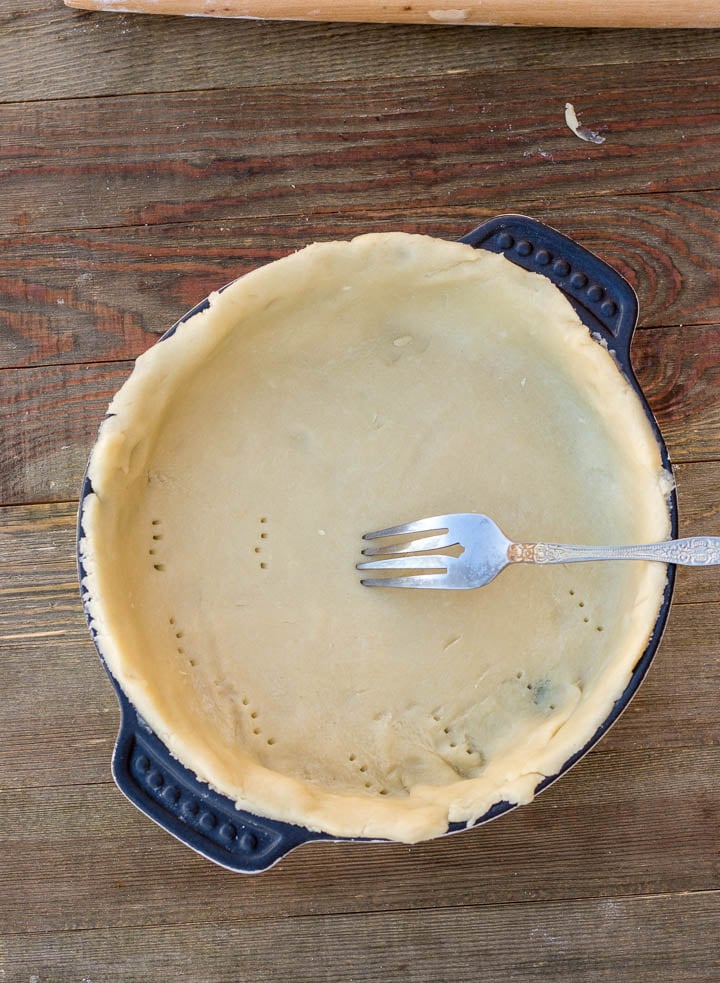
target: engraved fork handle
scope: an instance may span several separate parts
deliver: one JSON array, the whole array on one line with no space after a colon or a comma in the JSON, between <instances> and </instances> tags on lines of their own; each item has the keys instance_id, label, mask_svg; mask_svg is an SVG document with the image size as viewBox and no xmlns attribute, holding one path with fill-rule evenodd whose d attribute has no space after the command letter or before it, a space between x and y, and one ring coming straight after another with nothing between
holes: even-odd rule
<instances>
[{"instance_id":1,"label":"engraved fork handle","mask_svg":"<svg viewBox=\"0 0 720 983\"><path fill-rule=\"evenodd\" d=\"M644 560L692 566L703 566L720 565L720 537L690 537L651 544L624 546L583 546L548 543L512 543L508 548L508 561L516 563L553 564L605 560Z\"/></svg>"}]
</instances>

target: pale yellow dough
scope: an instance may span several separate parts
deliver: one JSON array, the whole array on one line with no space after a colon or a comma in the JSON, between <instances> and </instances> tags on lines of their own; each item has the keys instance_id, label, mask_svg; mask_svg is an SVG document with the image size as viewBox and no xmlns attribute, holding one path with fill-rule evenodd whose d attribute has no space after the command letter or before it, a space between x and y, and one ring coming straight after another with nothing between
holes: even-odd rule
<instances>
[{"instance_id":1,"label":"pale yellow dough","mask_svg":"<svg viewBox=\"0 0 720 983\"><path fill-rule=\"evenodd\" d=\"M392 233L313 246L249 274L210 298L210 307L138 359L134 372L112 403L89 467L94 492L85 503L83 551L91 615L106 662L139 712L181 761L243 808L331 833L415 841L441 834L450 822L472 822L497 801L528 802L542 776L552 775L591 737L625 687L656 621L666 577L665 566L640 562L509 568L489 587L464 593L364 589L356 569L364 531L444 512L485 511L512 539L596 543L653 541L668 536L669 519L659 450L640 403L606 350L592 339L562 295L549 281L468 245Z\"/></svg>"}]
</instances>

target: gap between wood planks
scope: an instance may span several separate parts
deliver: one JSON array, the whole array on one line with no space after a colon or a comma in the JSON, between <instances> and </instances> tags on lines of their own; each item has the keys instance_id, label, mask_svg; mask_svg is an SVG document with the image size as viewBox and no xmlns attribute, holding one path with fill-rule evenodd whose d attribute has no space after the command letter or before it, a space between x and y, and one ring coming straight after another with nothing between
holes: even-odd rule
<instances>
[{"instance_id":1,"label":"gap between wood planks","mask_svg":"<svg viewBox=\"0 0 720 983\"><path fill-rule=\"evenodd\" d=\"M717 744L675 745L662 749L656 746L642 747L636 745L626 749L615 747L604 748L602 739L586 754L594 756L612 756L625 758L639 754L644 758L650 753L656 753L662 750L667 754L684 753L690 754L700 751L720 752ZM18 795L29 791L38 792L72 788L78 790L85 788L107 788L110 792L121 794L115 782L109 778L94 781L86 779L74 781L70 777L59 783L34 783L26 781L19 785L5 786L0 792ZM107 774L111 775L110 758L116 741L119 724L119 706L117 712L117 724L113 725L112 733L100 738L83 739L81 743L83 748L104 745L107 749ZM16 718L13 722L13 735L22 738L23 734L18 731ZM563 775L557 782L564 780Z\"/></svg>"},{"instance_id":2,"label":"gap between wood planks","mask_svg":"<svg viewBox=\"0 0 720 983\"><path fill-rule=\"evenodd\" d=\"M121 358L97 359L86 361L82 361L74 360L66 362L41 362L29 364L25 364L21 366L4 366L0 365L0 373L11 372L21 372L25 370L35 370L45 368L92 367L96 366L111 365L111 366L123 363L130 363L128 369L128 375L130 374L135 358L129 358L126 356ZM41 502L33 502L33 504L56 504L49 502L45 503ZM157 335L155 341L159 341L161 336ZM98 426L102 420L98 419ZM1 508L3 503L0 503Z\"/></svg>"},{"instance_id":3,"label":"gap between wood planks","mask_svg":"<svg viewBox=\"0 0 720 983\"><path fill-rule=\"evenodd\" d=\"M465 902L454 905L419 905L415 907L404 906L389 908L366 908L331 911L325 910L315 913L302 912L298 913L286 912L274 919L268 918L267 913L260 913L253 920L260 924L276 921L282 923L322 919L353 918L365 916L389 917L407 914L411 915L426 913L456 913L461 911L490 910L503 910L525 907L532 909L544 907L548 909L563 906L579 907L597 904L602 905L627 902L655 902L686 897L697 899L720 899L720 889L700 889L669 892L627 894L574 896L472 903ZM20 931L4 930L5 937L18 937L27 936L40 937L82 933L89 936L107 933L109 927L88 927L78 926L44 931L25 929ZM213 926L199 924L197 920L172 922L172 929L194 928L207 929L225 924L237 924L237 914L214 917ZM166 919L155 924L151 921L143 921L142 925L132 923L112 925L113 930L121 929L129 933L166 929L169 923ZM228 872L236 878L261 877L270 871L262 871L256 875ZM243 921L248 921L248 911L243 912ZM356 844L356 849L362 849L362 844ZM326 841L330 844L343 841Z\"/></svg>"},{"instance_id":4,"label":"gap between wood planks","mask_svg":"<svg viewBox=\"0 0 720 983\"><path fill-rule=\"evenodd\" d=\"M45 360L26 362L20 365L0 365L0 373L31 371L45 368L50 369L75 367L90 368L97 366L112 366L123 363L129 363L128 376L132 370L132 365L141 352L134 356L126 354L113 358L94 358L87 360L72 359L67 361ZM720 323L713 320L709 321L684 321L675 323L638 324L634 330L633 337L639 332L657 332L665 330L680 330L696 328L720 328ZM150 346L151 348L161 340L162 334L153 334ZM704 459L693 458L693 463L701 463ZM185 312L181 312L177 317L181 318ZM33 504L47 504L42 502L33 502ZM168 323L166 331L173 325ZM716 459L708 457L708 462Z\"/></svg>"},{"instance_id":5,"label":"gap between wood planks","mask_svg":"<svg viewBox=\"0 0 720 983\"><path fill-rule=\"evenodd\" d=\"M55 98L6 99L0 98L0 106L50 106L61 103L106 100L110 102L114 100L152 98L159 96L174 96L203 95L215 92L229 93L260 92L279 88L282 84L276 79L266 82L248 82L229 85L199 85L188 88L178 87L103 93L84 93L80 95L66 95ZM537 69L524 69L513 66L497 71L486 68L440 69L424 75L412 75L409 80L421 86L424 82L437 82L446 76L453 79L474 75L490 74L494 77L505 74L515 76L521 86L523 76L537 78ZM697 61L692 58L683 58L651 62L654 69L677 69L678 64L684 65L691 64L694 70L701 69L704 64L717 68L717 58L710 57ZM399 75L367 74L351 79L356 84L389 84L409 81L407 76ZM602 62L582 67L592 69L617 69L628 68L628 62ZM336 84L347 80L339 77L317 80L317 84ZM315 80L307 79L299 84L312 85ZM563 106L559 105L558 115L562 116ZM373 117L375 113L367 112L367 118ZM715 190L698 188L693 190Z\"/></svg>"},{"instance_id":6,"label":"gap between wood planks","mask_svg":"<svg viewBox=\"0 0 720 983\"><path fill-rule=\"evenodd\" d=\"M414 908L408 907L391 908L393 914L398 914L427 911L452 911L462 908L472 909L479 908L503 908L526 904L535 905L539 904L554 905L595 902L606 903L615 901L636 900L653 901L688 896L720 897L720 889L699 889L674 892L641 893L633 894L618 894L611 896L600 896L596 895L559 897L551 899L531 899L527 901L496 901L489 904L475 903L466 903L455 905L422 905ZM336 911L324 913L322 917L334 918L357 914L382 914L387 909L373 909L369 908L346 912ZM287 918L297 920L315 918L319 915L308 913L288 914Z\"/></svg>"},{"instance_id":7,"label":"gap between wood planks","mask_svg":"<svg viewBox=\"0 0 720 983\"><path fill-rule=\"evenodd\" d=\"M75 537L80 491L78 497L70 499L11 503L0 505L0 521L9 534L11 526L17 530L15 515L24 512L20 522L26 534L41 537L49 525L64 530L63 535L67 537L68 555L72 560L75 555ZM691 526L682 535L703 535L697 528L705 523L713 527L708 534L713 534L717 521L711 510L708 518L703 507L699 514L691 495L695 484L700 491L700 503L704 502L705 486L713 486L713 474L717 469L718 459L701 462L675 462L679 468L678 487L680 500L679 515L686 526ZM676 583L672 606L720 605L720 596L707 596L697 599L693 592L690 577L706 586L714 571L710 568L692 569L678 568L679 579ZM76 579L62 579L60 583L53 581L51 585L55 591L67 591L69 600L80 610L79 588ZM15 597L21 594L32 597L46 589L48 585L18 587L13 584L7 587L0 586L0 596ZM692 473L704 464L711 465L706 475ZM11 555L8 548L4 553L4 562L7 568ZM63 578L67 577L67 570L60 569L57 573ZM43 515L38 515L39 510L50 510ZM691 472L689 482L686 473L688 468ZM57 551L53 549L53 558L57 559Z\"/></svg>"},{"instance_id":8,"label":"gap between wood planks","mask_svg":"<svg viewBox=\"0 0 720 983\"><path fill-rule=\"evenodd\" d=\"M384 221L396 216L400 222L414 225L430 216L445 224L457 215L459 221L475 221L477 226L489 218L505 214L532 215L533 211L547 213L563 206L560 217L565 221L571 221L577 205L582 205L599 199L604 204L613 197L619 197L624 203L636 197L642 203L651 198L680 202L696 194L714 194L720 191L720 184L711 186L664 191L633 189L627 191L611 189L580 192L563 202L551 196L535 199L520 199L510 195L495 205L491 202L478 202L477 215L472 215L472 206L435 203L429 205L414 203L406 206L369 204L355 207L348 203L340 212L336 207L312 207L313 220L309 228L326 228L317 220L331 217L350 226L354 220L371 222L378 218ZM209 218L177 219L169 217L160 222L128 222L120 224L56 227L46 229L14 230L0 230L0 242L65 235L85 237L89 234L118 231L209 228L216 231L226 222L228 227L220 231L243 233L245 229L254 233L253 223L263 222L280 224L284 221L298 222L305 226L312 221L302 210L287 211L280 208L269 210ZM571 233L563 233L572 238Z\"/></svg>"},{"instance_id":9,"label":"gap between wood planks","mask_svg":"<svg viewBox=\"0 0 720 983\"><path fill-rule=\"evenodd\" d=\"M399 229L452 239L501 212L529 213L572 236L621 272L639 291L642 318L639 333L653 327L675 328L715 326L720 312L716 273L717 244L713 231L720 218L719 193L670 193L635 197L628 207L623 197L588 197L585 204L546 203L534 206L523 199L510 198L502 207L432 206L408 210L382 206L325 213L320 236L306 218L267 214L250 220L232 219L185 221L66 232L7 232L0 239L5 246L5 276L0 279L0 305L11 326L1 330L5 368L132 358L151 344L175 319L222 282L292 252L312 239L348 239L363 232ZM73 338L70 349L58 351L58 337ZM27 311L26 297L32 297L32 310Z\"/></svg>"}]
</instances>

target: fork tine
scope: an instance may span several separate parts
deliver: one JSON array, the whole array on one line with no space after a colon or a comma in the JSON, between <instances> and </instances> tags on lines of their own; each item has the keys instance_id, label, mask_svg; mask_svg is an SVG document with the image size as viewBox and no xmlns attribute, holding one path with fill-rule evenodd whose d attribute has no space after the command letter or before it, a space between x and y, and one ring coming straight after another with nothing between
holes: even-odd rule
<instances>
[{"instance_id":1,"label":"fork tine","mask_svg":"<svg viewBox=\"0 0 720 983\"><path fill-rule=\"evenodd\" d=\"M362 554L366 556L372 556L384 554L410 553L440 548L455 545L449 533L439 536L429 537L396 543L384 546L380 545L366 548L362 550Z\"/></svg>"},{"instance_id":2,"label":"fork tine","mask_svg":"<svg viewBox=\"0 0 720 983\"><path fill-rule=\"evenodd\" d=\"M446 588L447 584L445 576L429 574L430 575L423 575L394 578L364 579L360 581L361 585L369 587L425 588Z\"/></svg>"},{"instance_id":3,"label":"fork tine","mask_svg":"<svg viewBox=\"0 0 720 983\"><path fill-rule=\"evenodd\" d=\"M416 570L423 569L443 571L447 571L449 561L455 558L439 555L428 556L420 555L415 557L402 557L371 561L357 564L357 570L380 570L387 569L392 570L411 569Z\"/></svg>"},{"instance_id":4,"label":"fork tine","mask_svg":"<svg viewBox=\"0 0 720 983\"><path fill-rule=\"evenodd\" d=\"M435 516L364 534L362 538L368 540L398 535L402 535L417 532L443 531L449 532L446 520L447 516Z\"/></svg>"}]
</instances>

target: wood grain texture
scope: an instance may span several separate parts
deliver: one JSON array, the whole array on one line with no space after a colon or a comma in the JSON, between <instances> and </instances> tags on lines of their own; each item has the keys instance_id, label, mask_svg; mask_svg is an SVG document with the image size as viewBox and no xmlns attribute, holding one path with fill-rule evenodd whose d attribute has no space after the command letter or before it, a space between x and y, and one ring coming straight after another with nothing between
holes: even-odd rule
<instances>
[{"instance_id":1,"label":"wood grain texture","mask_svg":"<svg viewBox=\"0 0 720 983\"><path fill-rule=\"evenodd\" d=\"M642 388L658 421L672 459L678 463L716 458L720 449L720 330L718 326L706 327L679 327L636 333L631 350L632 361Z\"/></svg>"},{"instance_id":2,"label":"wood grain texture","mask_svg":"<svg viewBox=\"0 0 720 983\"><path fill-rule=\"evenodd\" d=\"M181 926L149 924L132 929L104 928L96 931L50 932L6 939L7 970L18 975L29 967L58 983L69 983L83 977L110 983L154 983L158 979L188 978L236 983L237 979L276 983L277 951L283 951L288 961L286 980L349 983L362 979L401 979L424 983L450 978L456 983L476 983L479 965L486 980L499 981L508 977L520 983L545 983L548 979L578 983L615 983L619 960L632 983L716 983L718 963L717 935L718 893L705 892L677 897L670 896L566 902L517 904L510 921L507 906L468 906L365 914L255 919L242 908L209 926L193 921Z\"/></svg>"},{"instance_id":3,"label":"wood grain texture","mask_svg":"<svg viewBox=\"0 0 720 983\"><path fill-rule=\"evenodd\" d=\"M130 372L132 364L120 362L54 366L48 369L17 370L24 373L22 378L15 375L16 370L4 370L0 392L0 500L3 504L66 500L78 497L89 452L110 400Z\"/></svg>"},{"instance_id":4,"label":"wood grain texture","mask_svg":"<svg viewBox=\"0 0 720 983\"><path fill-rule=\"evenodd\" d=\"M417 206L409 211L388 206L370 211L351 208L323 216L321 225L313 218L274 216L243 220L5 236L2 242L3 265L0 274L0 367L134 359L191 306L225 282L318 239L347 239L364 232L398 230L457 238L498 212L497 208L448 205L444 207ZM503 210L530 214L572 236L620 270L638 291L642 327L720 323L720 280L717 275L717 259L720 248L720 193L712 191L680 194L619 196L541 203L515 198L503 201ZM647 372L653 372L651 352L646 350Z\"/></svg>"},{"instance_id":5,"label":"wood grain texture","mask_svg":"<svg viewBox=\"0 0 720 983\"><path fill-rule=\"evenodd\" d=\"M26 933L103 928L109 916L103 905L111 898L115 929L156 925L162 917L168 925L196 924L209 928L238 910L252 923L271 918L436 908L564 900L570 882L573 898L634 897L655 893L720 889L716 831L720 812L720 777L715 750L673 750L594 754L533 802L481 828L409 847L401 844L314 844L301 847L264 876L246 879L209 865L136 811L112 784L44 787L4 793L7 832L0 838L4 853L12 855L17 877L0 898L0 917L11 918L15 932ZM82 903L67 911L61 902L74 882L82 892ZM141 907L132 903L144 883ZM513 875L508 877L507 858L513 858ZM169 892L174 898L171 910L166 910ZM177 893L179 883L186 885L184 896Z\"/></svg>"},{"instance_id":6,"label":"wood grain texture","mask_svg":"<svg viewBox=\"0 0 720 983\"><path fill-rule=\"evenodd\" d=\"M0 745L7 771L2 786L16 788L55 785L61 777L66 786L107 780L110 751L117 727L117 709L112 691L93 649L81 610L75 570L75 504L65 504L0 509L0 597L4 602L0 620L0 648L6 655L3 677L4 698L0 711ZM594 752L716 746L719 740L715 720L716 695L720 686L720 660L715 643L720 633L720 589L715 571L680 571L673 609L663 642L652 670L629 709ZM717 487L720 466L704 464L684 467L680 498L690 514L702 515L702 527L683 528L683 532L720 532L717 498L704 495L705 489ZM41 675L45 684L39 691L33 682Z\"/></svg>"},{"instance_id":7,"label":"wood grain texture","mask_svg":"<svg viewBox=\"0 0 720 983\"><path fill-rule=\"evenodd\" d=\"M9 664L3 675L4 704L0 724L2 786L3 790L108 783L110 776L110 760L118 725L118 712L112 688L94 651L81 613L76 591L69 587L53 595L39 592L31 600L15 595L14 602L22 613L32 607L41 614L30 630L6 632L0 639L0 645ZM628 710L592 754L638 751L645 753L687 748L718 748L719 740L715 720L720 671L716 642L720 628L720 608L703 604L700 615L689 604L676 604L654 667ZM66 605L71 612L62 618L51 610L53 603ZM708 758L708 767L717 771L720 759ZM635 775L643 769L636 763Z\"/></svg>"},{"instance_id":8,"label":"wood grain texture","mask_svg":"<svg viewBox=\"0 0 720 983\"><path fill-rule=\"evenodd\" d=\"M52 231L196 221L222 221L269 214L318 218L347 206L373 208L389 203L406 208L419 199L436 208L446 203L475 207L522 194L527 201L617 193L699 190L720 188L720 118L715 91L706 81L720 72L720 59L676 64L568 69L561 79L538 70L410 79L402 88L383 80L361 80L351 88L339 83L250 86L242 89L125 97L114 100L83 99L0 106L0 163L4 204L0 217L0 232ZM580 142L565 125L562 107L571 96L584 122L603 129L609 139L600 147ZM682 111L678 111L677 91L684 93Z\"/></svg>"},{"instance_id":9,"label":"wood grain texture","mask_svg":"<svg viewBox=\"0 0 720 983\"><path fill-rule=\"evenodd\" d=\"M15 983L122 983L179 979L234 983L539 981L717 983L718 967L720 767L716 709L720 675L720 579L713 570L681 571L667 631L651 671L627 712L586 759L533 803L482 829L418 846L326 844L302 848L260 878L233 876L195 855L135 810L110 782L110 756L118 722L117 702L85 628L74 571L75 506L86 457L107 402L141 351L211 288L309 241L395 228L455 237L500 211L525 211L576 237L625 272L640 294L642 328L634 343L634 360L675 456L683 533L720 533L718 193L720 188L720 32L503 29L249 22L80 13L55 0L1 0L0 20L0 503L0 731L0 978ZM605 145L584 145L564 125L563 106L569 99L586 125L604 128Z\"/></svg>"},{"instance_id":10,"label":"wood grain texture","mask_svg":"<svg viewBox=\"0 0 720 983\"><path fill-rule=\"evenodd\" d=\"M552 72L580 65L635 64L716 57L720 48L720 31L641 30L523 29L506 30L474 28L471 32L449 26L364 25L229 21L175 17L154 18L118 14L112 17L69 10L56 0L3 0L0 16L0 102L12 102L148 92L237 87L274 83L283 78L298 82L352 81L370 77L395 78L401 86L408 77L433 74L440 77L485 69L495 73L534 65Z\"/></svg>"}]
</instances>

